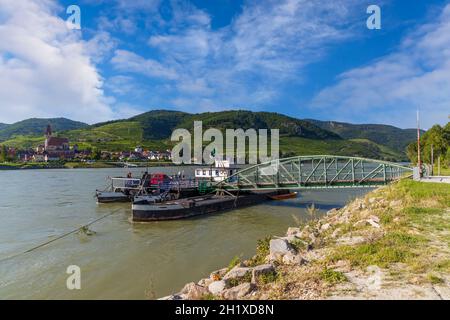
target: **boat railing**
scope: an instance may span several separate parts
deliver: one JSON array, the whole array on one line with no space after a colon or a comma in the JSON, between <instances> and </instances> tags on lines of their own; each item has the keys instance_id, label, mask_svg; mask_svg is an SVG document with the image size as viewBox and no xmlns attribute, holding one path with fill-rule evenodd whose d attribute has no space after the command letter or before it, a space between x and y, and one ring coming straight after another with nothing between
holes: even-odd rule
<instances>
[{"instance_id":1,"label":"boat railing","mask_svg":"<svg viewBox=\"0 0 450 320\"><path fill-rule=\"evenodd\" d=\"M186 188L194 188L198 187L198 181L197 181L193 179L189 179L187 180L181 180L171 181L171 185L175 187Z\"/></svg>"},{"instance_id":2,"label":"boat railing","mask_svg":"<svg viewBox=\"0 0 450 320\"><path fill-rule=\"evenodd\" d=\"M163 190L189 188L197 188L199 183L195 180L191 179L188 180L179 180L171 181L161 182L156 186L160 189Z\"/></svg>"},{"instance_id":3,"label":"boat railing","mask_svg":"<svg viewBox=\"0 0 450 320\"><path fill-rule=\"evenodd\" d=\"M120 189L123 190L130 189L135 190L140 189L141 181L141 179L135 178L111 178L111 182L112 190L116 190Z\"/></svg>"}]
</instances>

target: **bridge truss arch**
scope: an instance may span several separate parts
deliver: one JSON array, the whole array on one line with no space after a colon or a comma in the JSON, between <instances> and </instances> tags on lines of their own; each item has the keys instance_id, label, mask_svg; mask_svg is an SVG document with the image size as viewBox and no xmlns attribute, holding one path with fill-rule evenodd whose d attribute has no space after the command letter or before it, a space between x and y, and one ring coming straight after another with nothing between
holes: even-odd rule
<instances>
[{"instance_id":1,"label":"bridge truss arch","mask_svg":"<svg viewBox=\"0 0 450 320\"><path fill-rule=\"evenodd\" d=\"M360 187L373 187L386 184L404 177L412 175L412 168L395 163L385 161L363 158L327 155L316 155L312 156L300 156L275 160L244 168L215 185L218 189L239 190L278 189L306 189L329 188Z\"/></svg>"}]
</instances>

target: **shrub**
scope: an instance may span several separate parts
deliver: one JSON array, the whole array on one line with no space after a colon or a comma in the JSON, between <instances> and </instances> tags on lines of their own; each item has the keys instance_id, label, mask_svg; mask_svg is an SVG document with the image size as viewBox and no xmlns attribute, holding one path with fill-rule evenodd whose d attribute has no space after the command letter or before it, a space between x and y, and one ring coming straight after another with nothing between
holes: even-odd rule
<instances>
[{"instance_id":1,"label":"shrub","mask_svg":"<svg viewBox=\"0 0 450 320\"><path fill-rule=\"evenodd\" d=\"M257 241L256 255L252 258L249 261L248 265L251 266L255 266L260 265L265 263L265 259L268 254L269 254L270 250L270 241L272 238L272 236L268 236L264 238Z\"/></svg>"},{"instance_id":2,"label":"shrub","mask_svg":"<svg viewBox=\"0 0 450 320\"><path fill-rule=\"evenodd\" d=\"M227 268L227 272L234 268L236 266L240 264L241 263L241 259L240 256L235 256L230 262Z\"/></svg>"}]
</instances>

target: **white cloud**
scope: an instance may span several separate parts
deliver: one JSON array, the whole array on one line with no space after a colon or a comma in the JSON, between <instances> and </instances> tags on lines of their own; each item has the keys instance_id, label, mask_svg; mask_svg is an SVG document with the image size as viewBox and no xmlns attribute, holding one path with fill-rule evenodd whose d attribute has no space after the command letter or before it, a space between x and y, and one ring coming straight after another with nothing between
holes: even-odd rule
<instances>
[{"instance_id":1,"label":"white cloud","mask_svg":"<svg viewBox=\"0 0 450 320\"><path fill-rule=\"evenodd\" d=\"M31 117L44 117L63 116L92 123L97 121L110 119L115 116L109 105L113 100L104 96L102 79L89 54L96 47L103 47L98 44L103 42L99 38L88 44L81 40L79 31L69 30L66 26L65 21L57 17L56 12L63 12L64 8L58 7L53 0L0 0L0 121L9 123Z\"/></svg>"},{"instance_id":2,"label":"white cloud","mask_svg":"<svg viewBox=\"0 0 450 320\"><path fill-rule=\"evenodd\" d=\"M173 80L178 78L177 72L174 69L166 67L162 64L155 60L151 59L146 59L130 51L124 50L116 50L114 56L111 61L116 69L120 71L127 72L131 72L141 74L150 77L169 79Z\"/></svg>"},{"instance_id":3,"label":"white cloud","mask_svg":"<svg viewBox=\"0 0 450 320\"><path fill-rule=\"evenodd\" d=\"M342 119L350 116L362 118L367 114L373 122L375 120L396 125L413 127L415 123L415 111L418 106L421 110L423 126L428 127L436 123L446 123L450 108L450 5L447 5L435 21L419 28L405 38L395 52L373 62L366 66L350 70L340 75L336 84L322 90L312 101L312 106L330 110L329 117L338 116Z\"/></svg>"},{"instance_id":4,"label":"white cloud","mask_svg":"<svg viewBox=\"0 0 450 320\"><path fill-rule=\"evenodd\" d=\"M348 0L328 1L317 1L286 0L282 1L254 2L244 8L243 12L235 21L232 27L234 33L230 43L236 56L238 70L265 70L271 73L276 73L281 77L291 77L303 66L317 60L325 51L325 46L342 41L351 35L350 29L347 22L353 13L346 9L356 3Z\"/></svg>"},{"instance_id":5,"label":"white cloud","mask_svg":"<svg viewBox=\"0 0 450 320\"><path fill-rule=\"evenodd\" d=\"M320 59L327 51L327 47L350 38L353 34L352 25L348 23L357 13L352 9L358 0L315 1L295 0L271 0L263 2L249 0L239 15L235 17L229 25L219 29L211 29L211 19L207 13L186 2L171 1L171 18L161 30L154 30L147 42L152 49L151 58L139 56L129 51L117 51L112 63L118 71L130 72L170 81L172 103L187 110L194 108L207 107L218 109L240 106L263 108L279 97L276 87L292 80L297 81L303 77L303 67ZM154 55L154 48L159 53Z\"/></svg>"},{"instance_id":6,"label":"white cloud","mask_svg":"<svg viewBox=\"0 0 450 320\"><path fill-rule=\"evenodd\" d=\"M109 33L102 31L98 31L92 38L84 43L84 49L86 53L94 63L98 63L103 62L107 58L117 45L117 40L111 37Z\"/></svg>"}]
</instances>

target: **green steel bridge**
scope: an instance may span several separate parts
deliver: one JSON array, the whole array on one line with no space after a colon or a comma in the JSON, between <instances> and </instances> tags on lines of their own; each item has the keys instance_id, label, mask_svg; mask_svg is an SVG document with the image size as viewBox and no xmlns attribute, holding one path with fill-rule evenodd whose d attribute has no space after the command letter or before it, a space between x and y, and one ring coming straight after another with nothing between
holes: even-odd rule
<instances>
[{"instance_id":1,"label":"green steel bridge","mask_svg":"<svg viewBox=\"0 0 450 320\"><path fill-rule=\"evenodd\" d=\"M373 187L383 185L407 176L411 176L413 169L409 167L390 162L363 158L325 155L315 156L300 156L276 160L244 168L226 179L216 184L216 189L234 190L285 189L307 189L330 188L347 188Z\"/></svg>"}]
</instances>

